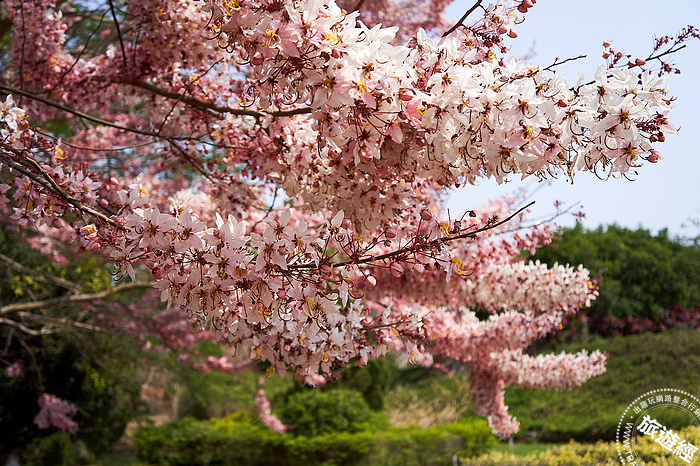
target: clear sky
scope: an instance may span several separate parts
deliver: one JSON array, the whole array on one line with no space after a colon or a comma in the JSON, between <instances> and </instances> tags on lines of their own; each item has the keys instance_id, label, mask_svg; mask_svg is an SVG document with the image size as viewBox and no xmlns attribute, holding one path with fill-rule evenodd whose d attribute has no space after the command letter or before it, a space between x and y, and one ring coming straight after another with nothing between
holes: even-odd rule
<instances>
[{"instance_id":1,"label":"clear sky","mask_svg":"<svg viewBox=\"0 0 700 466\"><path fill-rule=\"evenodd\" d=\"M682 228L689 217L700 217L700 40L694 40L683 50L673 55L671 60L683 73L671 77L668 82L670 93L678 98L670 115L670 121L680 128L679 133L667 137L666 142L654 144L664 157L658 164L644 164L633 183L624 179L600 180L590 173L580 173L572 186L561 178L537 191L533 197L536 202L534 215L543 216L554 212L553 201L582 204L586 215L583 226L590 228L614 223L631 228L641 227L655 231L667 227L671 235L694 236L700 235L698 227ZM574 83L578 70L583 70L587 77L592 77L598 64L602 62L603 40L612 40L613 48L632 54L634 58L648 56L653 44L653 37L675 33L689 23L700 28L700 0L539 0L527 14L525 22L517 27L518 38L509 41L512 55L533 55L531 62L544 67L550 65L556 57L565 58L586 54L588 58L561 66L564 74ZM491 180L456 191L449 197L448 208L454 213L475 207L489 199L522 187L533 189L539 186L537 179L521 181L516 177L513 181L500 186ZM467 0L457 0L448 8L448 16L457 19L473 4ZM565 226L574 224L573 216L562 216L555 223Z\"/></svg>"}]
</instances>

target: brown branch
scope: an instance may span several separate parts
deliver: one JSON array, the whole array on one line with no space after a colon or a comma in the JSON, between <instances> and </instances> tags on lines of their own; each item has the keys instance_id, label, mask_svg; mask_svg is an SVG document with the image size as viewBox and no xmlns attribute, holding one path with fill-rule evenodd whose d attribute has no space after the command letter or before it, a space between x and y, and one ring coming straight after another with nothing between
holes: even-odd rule
<instances>
[{"instance_id":1,"label":"brown branch","mask_svg":"<svg viewBox=\"0 0 700 466\"><path fill-rule=\"evenodd\" d=\"M365 0L359 0L358 2L353 9L353 11L359 11L363 4L364 4Z\"/></svg>"},{"instance_id":2,"label":"brown branch","mask_svg":"<svg viewBox=\"0 0 700 466\"><path fill-rule=\"evenodd\" d=\"M535 204L534 200L502 220L470 232L466 232L462 234L449 237L442 237L423 244L418 248L411 248L403 247L390 252L375 256L370 256L358 259L348 259L343 261L327 264L333 268L338 268L350 265L359 265L386 260L411 252L418 252L429 249L435 246L456 240L472 237L480 233L494 229L510 221L516 216ZM304 264L290 265L289 269L311 269L317 267L315 263L306 263Z\"/></svg>"},{"instance_id":3,"label":"brown branch","mask_svg":"<svg viewBox=\"0 0 700 466\"><path fill-rule=\"evenodd\" d=\"M111 127L133 133L157 138L165 140L198 140L197 138L184 136L164 136L153 132L132 128L126 127L110 121L84 113L61 104L44 98L33 93L29 92L6 85L0 84L0 89L11 94L17 94L45 104L58 109L95 123Z\"/></svg>"},{"instance_id":4,"label":"brown branch","mask_svg":"<svg viewBox=\"0 0 700 466\"><path fill-rule=\"evenodd\" d=\"M588 56L584 54L581 54L575 57L571 57L561 61L559 61L559 57L555 57L555 62L545 68L542 69L545 70L550 70L554 67L570 61L574 61L580 59L586 58Z\"/></svg>"},{"instance_id":5,"label":"brown branch","mask_svg":"<svg viewBox=\"0 0 700 466\"><path fill-rule=\"evenodd\" d=\"M81 291L81 287L77 284L65 279L44 274L44 273L32 270L28 268L8 257L0 253L0 261L5 263L9 267L20 273L30 275L39 281L68 289L75 293L79 293Z\"/></svg>"},{"instance_id":6,"label":"brown branch","mask_svg":"<svg viewBox=\"0 0 700 466\"><path fill-rule=\"evenodd\" d=\"M175 92L166 90L149 83L141 81L129 84L149 91L161 96L180 101L186 104L204 111L212 111L220 113L227 113L240 116L252 116L256 118L263 118L268 115L275 117L281 117L311 113L312 109L307 107L271 112L260 112L252 110L231 108L227 106L221 106L213 103L202 101L198 99Z\"/></svg>"},{"instance_id":7,"label":"brown branch","mask_svg":"<svg viewBox=\"0 0 700 466\"><path fill-rule=\"evenodd\" d=\"M26 319L30 319L39 322L45 322L53 327L59 325L72 326L81 329L113 335L117 335L117 333L106 329L100 326L72 320L65 318L50 317L24 312L19 312L18 316Z\"/></svg>"},{"instance_id":8,"label":"brown branch","mask_svg":"<svg viewBox=\"0 0 700 466\"><path fill-rule=\"evenodd\" d=\"M38 309L53 306L60 306L68 304L91 301L99 299L103 299L120 292L136 289L152 287L155 284L152 282L134 282L120 285L119 285L103 291L95 293L63 296L55 298L23 303L16 303L10 304L0 307L0 316L4 315L15 314L24 311Z\"/></svg>"},{"instance_id":9,"label":"brown branch","mask_svg":"<svg viewBox=\"0 0 700 466\"><path fill-rule=\"evenodd\" d=\"M25 156L23 159L41 173L41 177L30 171L20 164L14 161L6 162L8 165L30 178L45 188L59 196L80 211L95 217L108 224L118 227L117 223L111 218L91 208L84 205L79 201L66 193L44 169L34 160ZM3 147L7 150L9 147ZM15 150L10 148L11 151Z\"/></svg>"},{"instance_id":10,"label":"brown branch","mask_svg":"<svg viewBox=\"0 0 700 466\"><path fill-rule=\"evenodd\" d=\"M124 73L127 69L127 59L121 31L114 6L113 0L108 0L109 5L112 17L115 24L116 31L120 45L122 53L122 58L124 66Z\"/></svg>"},{"instance_id":11,"label":"brown branch","mask_svg":"<svg viewBox=\"0 0 700 466\"><path fill-rule=\"evenodd\" d=\"M474 11L481 5L482 1L483 0L477 0L477 2L462 16L460 20L456 23L448 30L442 35L442 37L446 37L459 27L459 26L463 25L463 21L465 21L470 14Z\"/></svg>"},{"instance_id":12,"label":"brown branch","mask_svg":"<svg viewBox=\"0 0 700 466\"><path fill-rule=\"evenodd\" d=\"M38 336L50 334L59 332L57 329L52 331L47 330L43 328L39 330L34 330L29 328L18 322L9 319L1 318L0 316L0 324L8 325L18 329L27 334L34 336Z\"/></svg>"}]
</instances>

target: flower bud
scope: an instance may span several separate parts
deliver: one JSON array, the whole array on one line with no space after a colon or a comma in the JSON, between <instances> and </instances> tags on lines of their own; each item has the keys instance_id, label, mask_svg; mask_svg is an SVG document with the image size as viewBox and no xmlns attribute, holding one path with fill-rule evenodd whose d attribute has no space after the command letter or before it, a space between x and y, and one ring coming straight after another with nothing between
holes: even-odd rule
<instances>
[{"instance_id":1,"label":"flower bud","mask_svg":"<svg viewBox=\"0 0 700 466\"><path fill-rule=\"evenodd\" d=\"M258 66L262 64L264 62L264 58L260 52L256 52L250 61L254 66Z\"/></svg>"},{"instance_id":2,"label":"flower bud","mask_svg":"<svg viewBox=\"0 0 700 466\"><path fill-rule=\"evenodd\" d=\"M89 244L86 249L91 252L96 253L100 251L101 249L101 247L99 243L97 242L93 242Z\"/></svg>"},{"instance_id":3,"label":"flower bud","mask_svg":"<svg viewBox=\"0 0 700 466\"><path fill-rule=\"evenodd\" d=\"M404 269L402 265L398 263L395 262L391 264L390 269L390 270L392 274L395 278L399 278L403 275Z\"/></svg>"},{"instance_id":4,"label":"flower bud","mask_svg":"<svg viewBox=\"0 0 700 466\"><path fill-rule=\"evenodd\" d=\"M517 33L513 30L511 29L508 34L509 37L515 39L513 38L517 38Z\"/></svg>"},{"instance_id":5,"label":"flower bud","mask_svg":"<svg viewBox=\"0 0 700 466\"><path fill-rule=\"evenodd\" d=\"M392 229L387 229L386 228L385 233L386 238L391 239L396 237L396 231Z\"/></svg>"},{"instance_id":6,"label":"flower bud","mask_svg":"<svg viewBox=\"0 0 700 466\"><path fill-rule=\"evenodd\" d=\"M423 221L428 221L432 219L433 217L431 213L428 209L423 209L420 214L421 217Z\"/></svg>"},{"instance_id":7,"label":"flower bud","mask_svg":"<svg viewBox=\"0 0 700 466\"><path fill-rule=\"evenodd\" d=\"M635 61L636 65L638 66L642 66L646 64L646 61L644 59L638 58Z\"/></svg>"},{"instance_id":8,"label":"flower bud","mask_svg":"<svg viewBox=\"0 0 700 466\"><path fill-rule=\"evenodd\" d=\"M659 160L663 158L659 152L655 150L650 150L650 154L647 158L647 160L651 163L657 163Z\"/></svg>"}]
</instances>

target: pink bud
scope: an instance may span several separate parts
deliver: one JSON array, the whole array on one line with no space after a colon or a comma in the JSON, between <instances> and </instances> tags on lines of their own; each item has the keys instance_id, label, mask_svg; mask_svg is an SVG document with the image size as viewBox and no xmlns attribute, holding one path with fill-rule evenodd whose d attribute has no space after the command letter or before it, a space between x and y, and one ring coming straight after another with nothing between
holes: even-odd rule
<instances>
[{"instance_id":1,"label":"pink bud","mask_svg":"<svg viewBox=\"0 0 700 466\"><path fill-rule=\"evenodd\" d=\"M501 24L498 28L498 33L502 35L507 33L508 29L506 26L502 25Z\"/></svg>"},{"instance_id":2,"label":"pink bud","mask_svg":"<svg viewBox=\"0 0 700 466\"><path fill-rule=\"evenodd\" d=\"M373 161L373 155L371 150L365 146L364 146L360 149L359 154L359 156L362 161L369 164Z\"/></svg>"},{"instance_id":3,"label":"pink bud","mask_svg":"<svg viewBox=\"0 0 700 466\"><path fill-rule=\"evenodd\" d=\"M99 202L99 204L103 207L107 208L109 205L109 201L107 199L103 198L101 198Z\"/></svg>"},{"instance_id":4,"label":"pink bud","mask_svg":"<svg viewBox=\"0 0 700 466\"><path fill-rule=\"evenodd\" d=\"M528 9L525 5L521 3L518 7L518 11L522 13L526 13Z\"/></svg>"},{"instance_id":5,"label":"pink bud","mask_svg":"<svg viewBox=\"0 0 700 466\"><path fill-rule=\"evenodd\" d=\"M612 42L607 40L603 42L603 46L606 48L610 47L611 43Z\"/></svg>"},{"instance_id":6,"label":"pink bud","mask_svg":"<svg viewBox=\"0 0 700 466\"><path fill-rule=\"evenodd\" d=\"M101 247L99 243L95 242L93 242L89 244L86 249L91 252L95 253L100 251Z\"/></svg>"},{"instance_id":7,"label":"pink bud","mask_svg":"<svg viewBox=\"0 0 700 466\"><path fill-rule=\"evenodd\" d=\"M403 274L404 270L401 264L395 262L391 264L390 269L390 270L392 274L395 278L400 278Z\"/></svg>"},{"instance_id":8,"label":"pink bud","mask_svg":"<svg viewBox=\"0 0 700 466\"><path fill-rule=\"evenodd\" d=\"M513 30L511 29L508 34L509 37L515 39L513 38L517 38L517 33Z\"/></svg>"},{"instance_id":9,"label":"pink bud","mask_svg":"<svg viewBox=\"0 0 700 466\"><path fill-rule=\"evenodd\" d=\"M427 221L431 220L433 217L431 213L428 209L423 209L420 214L422 220Z\"/></svg>"},{"instance_id":10,"label":"pink bud","mask_svg":"<svg viewBox=\"0 0 700 466\"><path fill-rule=\"evenodd\" d=\"M409 101L413 99L413 93L412 93L407 89L401 89L400 92L399 96L400 100L405 101L403 102Z\"/></svg>"},{"instance_id":11,"label":"pink bud","mask_svg":"<svg viewBox=\"0 0 700 466\"><path fill-rule=\"evenodd\" d=\"M377 282L376 278L374 276L370 275L369 274L366 278L366 279L371 286L375 286Z\"/></svg>"},{"instance_id":12,"label":"pink bud","mask_svg":"<svg viewBox=\"0 0 700 466\"><path fill-rule=\"evenodd\" d=\"M526 7L528 8L532 8L534 5L534 3L530 0L523 0L522 4Z\"/></svg>"},{"instance_id":13,"label":"pink bud","mask_svg":"<svg viewBox=\"0 0 700 466\"><path fill-rule=\"evenodd\" d=\"M650 163L656 163L661 159L663 158L659 152L655 150L651 150L650 152L651 152L647 159Z\"/></svg>"},{"instance_id":14,"label":"pink bud","mask_svg":"<svg viewBox=\"0 0 700 466\"><path fill-rule=\"evenodd\" d=\"M606 59L610 57L610 53L606 52L602 54L602 58Z\"/></svg>"},{"instance_id":15,"label":"pink bud","mask_svg":"<svg viewBox=\"0 0 700 466\"><path fill-rule=\"evenodd\" d=\"M638 66L642 66L646 64L646 61L644 59L638 58L635 61L636 65Z\"/></svg>"},{"instance_id":16,"label":"pink bud","mask_svg":"<svg viewBox=\"0 0 700 466\"><path fill-rule=\"evenodd\" d=\"M391 239L396 237L396 231L392 229L387 229L386 231L385 229L385 234L386 238Z\"/></svg>"},{"instance_id":17,"label":"pink bud","mask_svg":"<svg viewBox=\"0 0 700 466\"><path fill-rule=\"evenodd\" d=\"M254 66L258 66L262 64L264 62L264 58L260 52L256 52L250 61Z\"/></svg>"},{"instance_id":18,"label":"pink bud","mask_svg":"<svg viewBox=\"0 0 700 466\"><path fill-rule=\"evenodd\" d=\"M330 54L334 57L333 58L337 59L341 57L342 55L341 51L337 49L333 49L332 53Z\"/></svg>"},{"instance_id":19,"label":"pink bud","mask_svg":"<svg viewBox=\"0 0 700 466\"><path fill-rule=\"evenodd\" d=\"M112 185L116 185L115 186L119 184L119 181L114 177L110 177L109 181Z\"/></svg>"}]
</instances>

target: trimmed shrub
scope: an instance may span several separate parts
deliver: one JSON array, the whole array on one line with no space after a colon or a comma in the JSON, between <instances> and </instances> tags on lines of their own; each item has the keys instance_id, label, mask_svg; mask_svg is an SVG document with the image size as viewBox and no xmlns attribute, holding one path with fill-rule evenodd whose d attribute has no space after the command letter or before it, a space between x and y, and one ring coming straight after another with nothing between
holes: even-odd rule
<instances>
[{"instance_id":1,"label":"trimmed shrub","mask_svg":"<svg viewBox=\"0 0 700 466\"><path fill-rule=\"evenodd\" d=\"M484 420L478 419L450 425L423 429L415 427L409 428L353 432L328 432L317 436L285 435L276 434L254 421L247 415L204 421L189 418L158 428L148 426L139 428L135 436L139 459L153 464L168 465L268 465L273 464L295 466L340 464L345 465L375 464L390 465L428 465L451 464L453 456L465 457L478 455L488 450L495 441Z\"/></svg>"},{"instance_id":2,"label":"trimmed shrub","mask_svg":"<svg viewBox=\"0 0 700 466\"><path fill-rule=\"evenodd\" d=\"M600 441L594 444L584 444L573 442L559 446L553 446L550 450L523 456L519 456L498 452L492 452L474 459L461 458L460 464L467 466L553 466L557 465L580 466L588 465L615 466L620 464L617 447L614 442L604 442ZM681 464L680 460L649 437L639 438L635 448L644 464L651 465ZM700 434L696 427L689 427L679 432L680 437L694 445L700 444Z\"/></svg>"},{"instance_id":3,"label":"trimmed shrub","mask_svg":"<svg viewBox=\"0 0 700 466\"><path fill-rule=\"evenodd\" d=\"M360 393L353 390L339 388L325 391L313 390L304 390L291 395L280 413L280 419L287 425L293 426L291 432L297 435L310 436L316 436L330 432L356 432L367 429L371 416L370 408Z\"/></svg>"}]
</instances>

